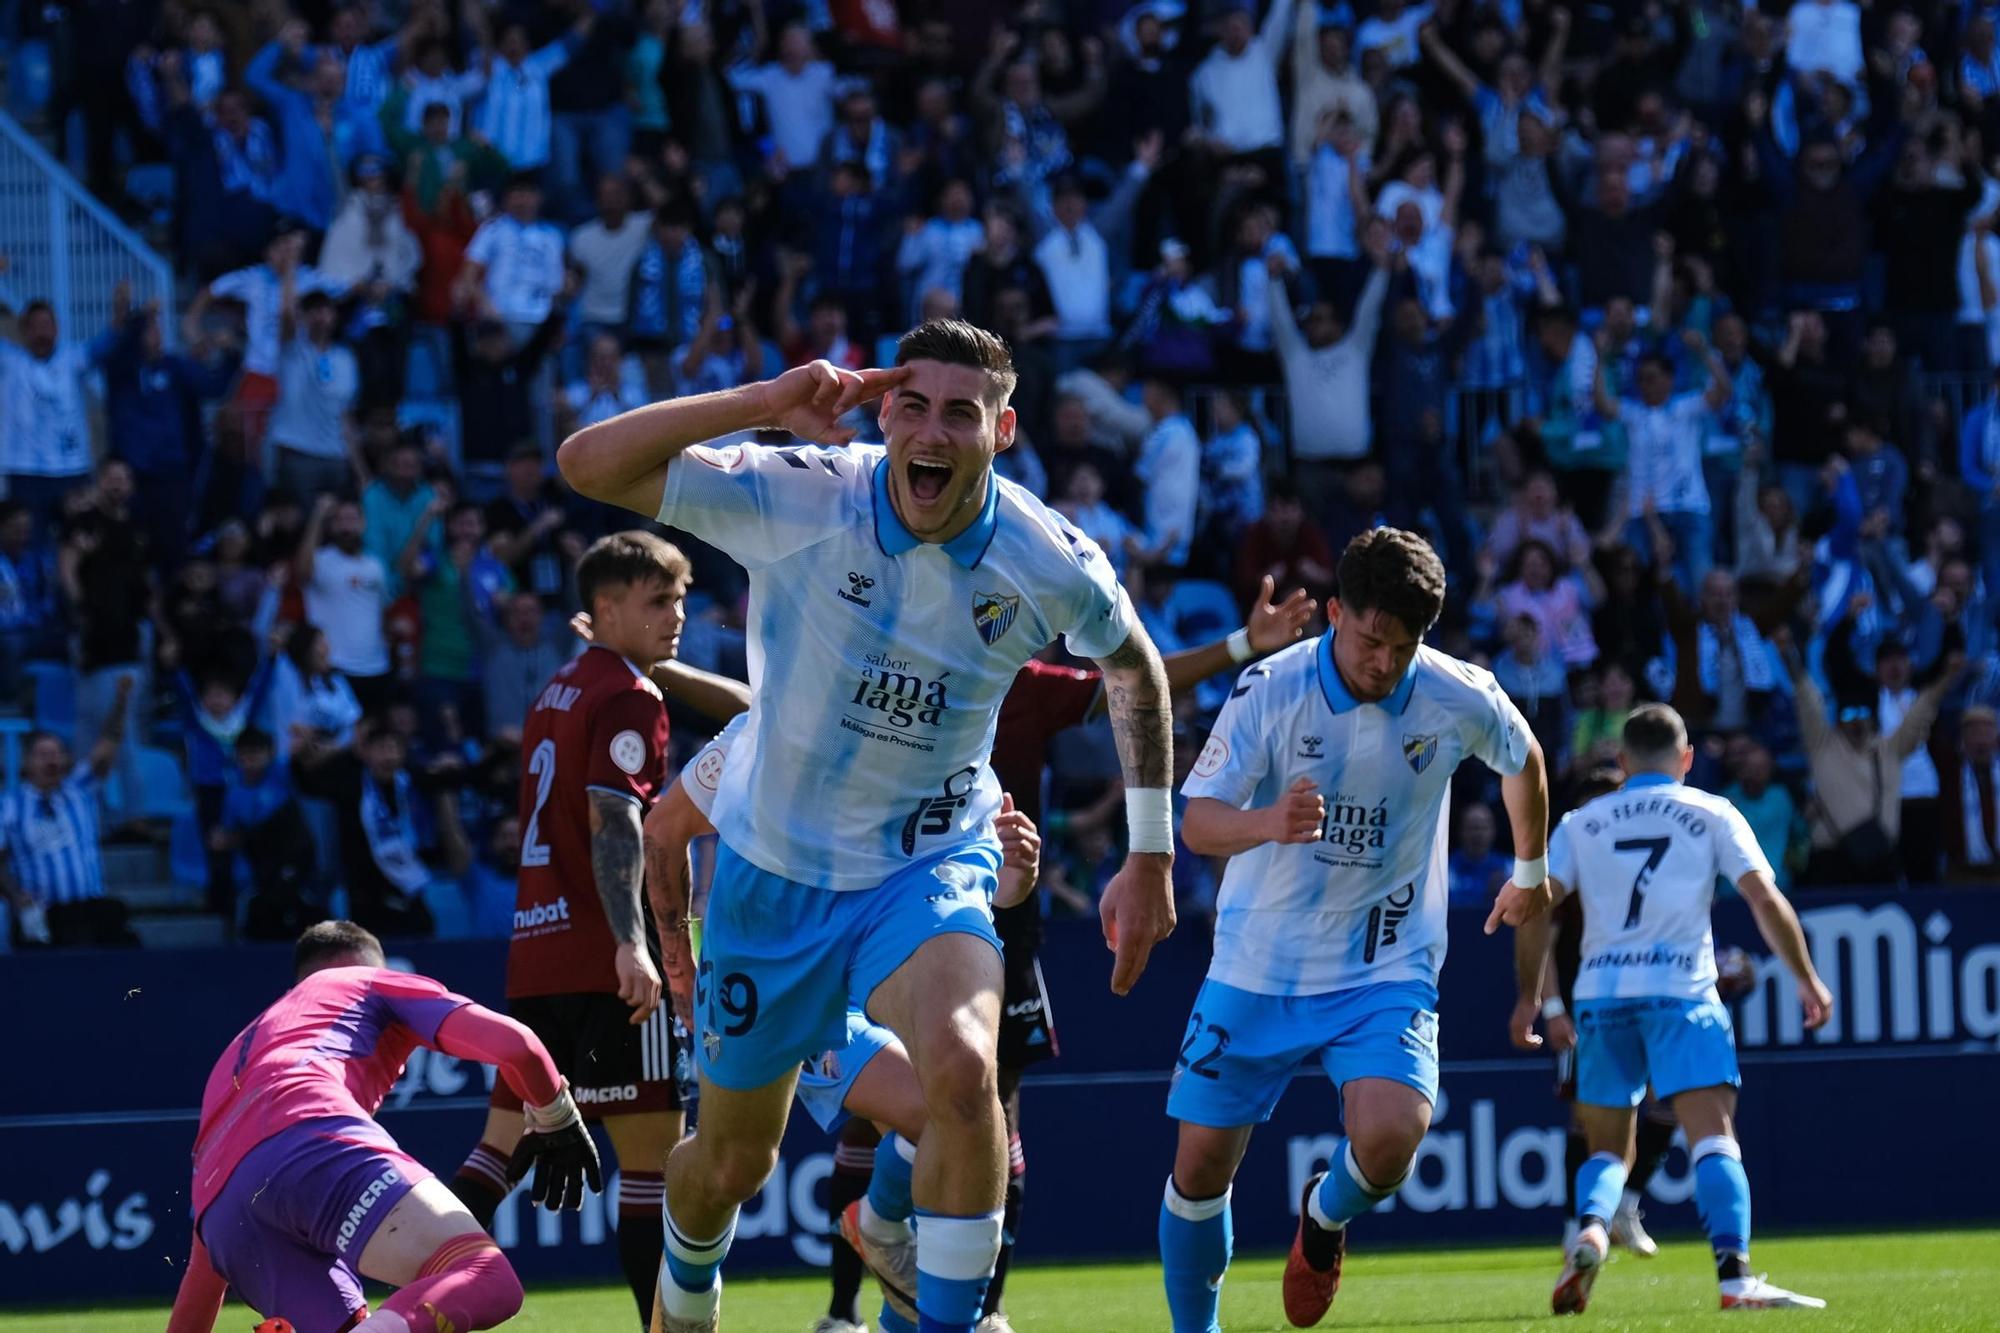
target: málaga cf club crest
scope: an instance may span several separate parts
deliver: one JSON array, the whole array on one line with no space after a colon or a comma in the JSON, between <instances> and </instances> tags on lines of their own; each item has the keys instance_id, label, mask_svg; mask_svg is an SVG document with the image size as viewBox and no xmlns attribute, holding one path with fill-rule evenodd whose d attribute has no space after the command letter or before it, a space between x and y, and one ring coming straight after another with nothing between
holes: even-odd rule
<instances>
[{"instance_id":1,"label":"m\u00e1laga cf club crest","mask_svg":"<svg viewBox=\"0 0 2000 1333\"><path fill-rule=\"evenodd\" d=\"M1402 747L1403 755L1414 773L1422 774L1437 755L1437 735L1431 734L1405 736Z\"/></svg>"},{"instance_id":2,"label":"m\u00e1laga cf club crest","mask_svg":"<svg viewBox=\"0 0 2000 1333\"><path fill-rule=\"evenodd\" d=\"M985 644L991 648L1008 630L1018 615L1020 600L1019 595L992 594L975 592L972 604L972 615L975 628Z\"/></svg>"}]
</instances>

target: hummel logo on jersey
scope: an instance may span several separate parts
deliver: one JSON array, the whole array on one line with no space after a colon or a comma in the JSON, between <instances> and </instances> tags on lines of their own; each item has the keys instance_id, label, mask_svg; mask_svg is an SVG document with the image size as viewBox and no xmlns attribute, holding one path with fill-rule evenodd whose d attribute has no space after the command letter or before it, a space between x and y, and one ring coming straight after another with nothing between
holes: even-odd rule
<instances>
[{"instance_id":1,"label":"hummel logo on jersey","mask_svg":"<svg viewBox=\"0 0 2000 1333\"><path fill-rule=\"evenodd\" d=\"M1362 961L1372 963L1379 949L1391 947L1396 944L1400 927L1408 916L1416 895L1414 882L1394 891L1382 902L1370 908L1366 922Z\"/></svg>"},{"instance_id":2,"label":"hummel logo on jersey","mask_svg":"<svg viewBox=\"0 0 2000 1333\"><path fill-rule=\"evenodd\" d=\"M875 579L855 571L847 572L848 588L837 591L837 596L854 604L865 607L871 606L871 600L864 594L875 586Z\"/></svg>"},{"instance_id":3,"label":"hummel logo on jersey","mask_svg":"<svg viewBox=\"0 0 2000 1333\"><path fill-rule=\"evenodd\" d=\"M1019 595L974 592L972 606L972 617L975 628L984 643L990 647L1006 634L1018 615L1020 600Z\"/></svg>"},{"instance_id":4,"label":"hummel logo on jersey","mask_svg":"<svg viewBox=\"0 0 2000 1333\"><path fill-rule=\"evenodd\" d=\"M974 868L957 862L945 861L932 868L932 876L945 886L945 892L927 895L926 902L938 902L950 898L960 897L973 891L978 883L978 873Z\"/></svg>"},{"instance_id":5,"label":"hummel logo on jersey","mask_svg":"<svg viewBox=\"0 0 2000 1333\"><path fill-rule=\"evenodd\" d=\"M1324 738L1317 735L1308 735L1300 738L1301 742L1301 748L1298 754L1299 758L1316 759L1322 757L1323 751Z\"/></svg>"},{"instance_id":6,"label":"hummel logo on jersey","mask_svg":"<svg viewBox=\"0 0 2000 1333\"><path fill-rule=\"evenodd\" d=\"M1438 738L1436 734L1405 736L1402 748L1404 757L1414 773L1421 775L1436 757Z\"/></svg>"},{"instance_id":7,"label":"hummel logo on jersey","mask_svg":"<svg viewBox=\"0 0 2000 1333\"><path fill-rule=\"evenodd\" d=\"M977 777L978 768L969 766L952 774L942 785L943 794L923 799L904 822L901 835L901 845L905 855L913 855L918 837L933 837L951 832L955 825L957 813L967 805Z\"/></svg>"}]
</instances>

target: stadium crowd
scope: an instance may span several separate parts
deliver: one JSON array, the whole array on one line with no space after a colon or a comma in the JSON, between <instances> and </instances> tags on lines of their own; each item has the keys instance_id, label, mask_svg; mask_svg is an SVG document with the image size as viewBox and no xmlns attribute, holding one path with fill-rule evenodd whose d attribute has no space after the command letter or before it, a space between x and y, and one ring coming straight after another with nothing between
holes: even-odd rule
<instances>
[{"instance_id":1,"label":"stadium crowd","mask_svg":"<svg viewBox=\"0 0 2000 1333\"><path fill-rule=\"evenodd\" d=\"M1452 579L1438 646L1489 662L1564 777L1602 765L1636 700L1670 700L1699 732L1695 780L1740 807L1785 883L1980 882L1999 878L2000 415L1991 383L2000 349L2000 69L1988 4L1620 4L1375 0L951 0L622 0L161 3L9 9L68 58L59 82L93 189L143 219L139 180L170 166L169 241L186 299L173 311L123 302L106 329L61 328L39 292L4 291L13 325L0 349L0 698L37 721L0 819L15 942L115 942L131 935L105 887L99 836L144 838L145 749L181 756L208 905L249 938L285 938L335 906L380 932L504 936L512 929L520 718L554 667L575 651L573 561L617 519L566 491L550 463L562 435L653 399L738 385L818 357L859 369L920 317L957 312L1012 342L1022 438L999 463L1106 548L1165 652L1233 630L1266 576L1324 599L1345 542L1384 521L1431 533ZM1118 864L1116 759L1101 721L1053 745L1044 864L1051 912L1084 912ZM697 567L683 659L744 675L742 572L679 534ZM1455 804L1453 899L1484 903L1506 876L1494 779L1467 771ZM1178 710L1185 769L1227 684ZM1181 857L1182 910L1200 916L1216 874ZM715 725L676 708L676 765Z\"/></svg>"}]
</instances>

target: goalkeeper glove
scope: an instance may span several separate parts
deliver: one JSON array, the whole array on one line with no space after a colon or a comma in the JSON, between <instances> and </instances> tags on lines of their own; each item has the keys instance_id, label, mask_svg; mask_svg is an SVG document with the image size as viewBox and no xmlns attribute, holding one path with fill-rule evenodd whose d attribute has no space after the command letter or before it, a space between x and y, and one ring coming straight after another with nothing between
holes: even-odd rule
<instances>
[{"instance_id":1,"label":"goalkeeper glove","mask_svg":"<svg viewBox=\"0 0 2000 1333\"><path fill-rule=\"evenodd\" d=\"M591 1190L602 1191L602 1177L597 1149L566 1083L556 1099L545 1106L524 1106L525 1131L511 1158L508 1176L510 1185L524 1178L532 1167L535 1175L530 1188L530 1201L554 1211L582 1209L586 1179Z\"/></svg>"}]
</instances>

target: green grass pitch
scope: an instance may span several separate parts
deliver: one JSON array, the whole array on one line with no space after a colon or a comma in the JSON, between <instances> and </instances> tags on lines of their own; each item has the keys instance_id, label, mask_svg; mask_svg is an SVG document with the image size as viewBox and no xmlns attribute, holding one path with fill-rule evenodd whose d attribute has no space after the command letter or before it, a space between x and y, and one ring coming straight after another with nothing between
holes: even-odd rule
<instances>
[{"instance_id":1,"label":"green grass pitch","mask_svg":"<svg viewBox=\"0 0 2000 1333\"><path fill-rule=\"evenodd\" d=\"M1755 1266L1780 1284L1829 1300L1828 1310L1729 1316L1725 1328L1748 1318L1820 1333L1847 1330L1906 1333L2000 1328L2000 1229L1768 1239L1756 1242ZM1515 1329L1549 1322L1548 1294L1560 1263L1555 1245L1370 1252L1359 1235L1328 1328ZM1169 1327L1154 1265L1130 1264L1023 1268L1008 1283L1009 1314L1022 1333L1163 1333ZM1702 1243L1686 1240L1668 1243L1651 1262L1620 1256L1599 1280L1588 1312L1569 1324L1579 1330L1689 1329L1719 1321L1710 1259ZM802 1333L824 1308L825 1278L817 1276L732 1282L726 1290L724 1328L735 1333ZM524 1312L506 1328L550 1333L633 1328L627 1291L607 1287L530 1289ZM1233 1333L1286 1329L1279 1298L1281 1257L1238 1258L1223 1289L1223 1325ZM0 1316L4 1333L157 1333L166 1320L164 1308L125 1307L101 1311L64 1310ZM255 1321L241 1306L230 1305L218 1326L219 1333L247 1333Z\"/></svg>"}]
</instances>

